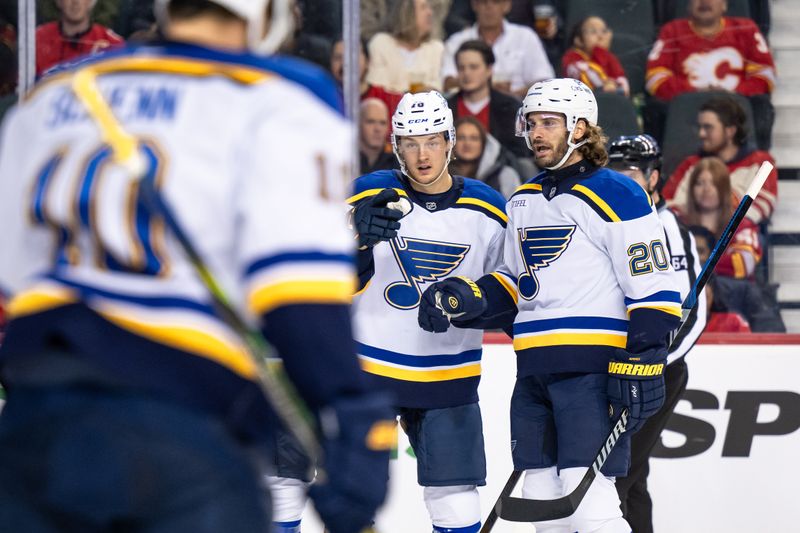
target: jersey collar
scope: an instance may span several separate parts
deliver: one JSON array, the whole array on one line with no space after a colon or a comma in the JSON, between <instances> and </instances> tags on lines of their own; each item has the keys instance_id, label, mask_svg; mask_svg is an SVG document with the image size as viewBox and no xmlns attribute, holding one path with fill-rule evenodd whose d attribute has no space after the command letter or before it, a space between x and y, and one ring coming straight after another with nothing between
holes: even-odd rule
<instances>
[{"instance_id":1,"label":"jersey collar","mask_svg":"<svg viewBox=\"0 0 800 533\"><path fill-rule=\"evenodd\" d=\"M582 160L569 166L554 170L548 170L543 173L543 177L541 181L542 191L546 199L550 200L559 194L567 193L576 184L591 176L598 168L586 160Z\"/></svg>"},{"instance_id":2,"label":"jersey collar","mask_svg":"<svg viewBox=\"0 0 800 533\"><path fill-rule=\"evenodd\" d=\"M438 194L429 194L421 193L413 189L405 176L398 170L394 170L396 178L403 184L403 187L411 200L422 207L427 211L432 212L444 210L454 205L461 196L464 186L464 178L459 176L452 176L452 185L449 190Z\"/></svg>"}]
</instances>

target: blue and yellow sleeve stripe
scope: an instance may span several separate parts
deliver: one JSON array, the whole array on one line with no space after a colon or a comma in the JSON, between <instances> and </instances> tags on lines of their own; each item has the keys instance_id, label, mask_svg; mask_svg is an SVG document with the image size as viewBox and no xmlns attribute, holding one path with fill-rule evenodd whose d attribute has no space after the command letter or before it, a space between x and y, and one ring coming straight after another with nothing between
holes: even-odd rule
<instances>
[{"instance_id":1,"label":"blue and yellow sleeve stripe","mask_svg":"<svg viewBox=\"0 0 800 533\"><path fill-rule=\"evenodd\" d=\"M353 267L353 258L347 254L316 252L292 252L274 255L256 260L247 268L245 274L248 284L247 304L250 310L259 316L282 306L300 304L349 304L357 288L357 281Z\"/></svg>"},{"instance_id":2,"label":"blue and yellow sleeve stripe","mask_svg":"<svg viewBox=\"0 0 800 533\"><path fill-rule=\"evenodd\" d=\"M515 304L518 304L518 291L516 279L508 274L501 272L492 272L490 275L497 280L500 285L504 288L513 299Z\"/></svg>"},{"instance_id":3,"label":"blue and yellow sleeve stripe","mask_svg":"<svg viewBox=\"0 0 800 533\"><path fill-rule=\"evenodd\" d=\"M680 295L677 291L660 291L643 298L636 299L625 297L625 303L628 314L637 309L650 309L660 311L681 318L682 314Z\"/></svg>"}]
</instances>

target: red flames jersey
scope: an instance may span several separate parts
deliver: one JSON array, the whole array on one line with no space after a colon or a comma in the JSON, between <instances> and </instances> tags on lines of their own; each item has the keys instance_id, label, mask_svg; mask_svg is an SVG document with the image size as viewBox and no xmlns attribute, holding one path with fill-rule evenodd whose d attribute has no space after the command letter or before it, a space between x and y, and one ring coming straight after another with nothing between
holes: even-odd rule
<instances>
[{"instance_id":1,"label":"red flames jersey","mask_svg":"<svg viewBox=\"0 0 800 533\"><path fill-rule=\"evenodd\" d=\"M750 151L742 150L734 159L726 163L731 178L731 188L738 201L742 198L761 164L765 161L775 164L774 160L767 151L755 150ZM670 206L675 206L685 205L688 199L689 177L692 169L700 159L701 155L692 155L685 159L678 167L669 178L662 191L662 195L668 202ZM778 193L777 189L778 185L777 170L773 169L764 185L748 211L747 217L757 224L769 220L774 209Z\"/></svg>"},{"instance_id":2,"label":"red flames jersey","mask_svg":"<svg viewBox=\"0 0 800 533\"><path fill-rule=\"evenodd\" d=\"M609 51L599 47L595 47L590 55L581 50L574 48L567 50L562 59L562 73L567 77L578 79L593 89L601 89L607 79L611 79L624 89L625 94L629 94L629 84L623 68L615 55Z\"/></svg>"},{"instance_id":3,"label":"red flames jersey","mask_svg":"<svg viewBox=\"0 0 800 533\"><path fill-rule=\"evenodd\" d=\"M747 96L771 92L775 82L775 69L773 59L765 39L753 21L746 18L724 17L720 31L712 37L704 37L696 33L688 19L677 19L664 25L648 57L646 76L646 91L664 100L669 100L679 94L715 88L738 93Z\"/></svg>"},{"instance_id":4,"label":"red flames jersey","mask_svg":"<svg viewBox=\"0 0 800 533\"><path fill-rule=\"evenodd\" d=\"M36 71L38 77L50 68L62 62L69 61L84 55L97 53L109 47L119 46L124 43L124 39L113 31L99 24L94 24L84 33L69 37L62 34L59 22L51 22L38 27L36 31Z\"/></svg>"}]
</instances>

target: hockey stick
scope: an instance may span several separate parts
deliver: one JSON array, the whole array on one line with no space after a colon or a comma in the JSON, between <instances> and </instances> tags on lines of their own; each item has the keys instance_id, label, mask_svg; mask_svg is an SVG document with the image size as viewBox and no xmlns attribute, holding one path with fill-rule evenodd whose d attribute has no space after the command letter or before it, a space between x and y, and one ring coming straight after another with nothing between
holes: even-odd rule
<instances>
[{"instance_id":1,"label":"hockey stick","mask_svg":"<svg viewBox=\"0 0 800 533\"><path fill-rule=\"evenodd\" d=\"M538 500L510 497L513 487L506 484L495 507L498 516L505 520L519 522L536 522L554 520L572 515L577 508L622 434L626 431L629 411L625 407L599 450L592 464L575 489L569 494L560 498L551 500ZM698 296L705 286L740 224L773 168L771 163L763 162L711 253L700 274L683 302L681 323L670 337L670 348L685 324L690 312L697 304ZM491 527L481 529L481 533L489 533ZM515 470L508 482L518 474Z\"/></svg>"},{"instance_id":2,"label":"hockey stick","mask_svg":"<svg viewBox=\"0 0 800 533\"><path fill-rule=\"evenodd\" d=\"M478 533L489 533L493 528L498 518L498 513L497 509L500 504L503 497L509 496L516 486L523 472L520 470L514 470L509 477L500 494L495 504L491 509L490 512Z\"/></svg>"},{"instance_id":3,"label":"hockey stick","mask_svg":"<svg viewBox=\"0 0 800 533\"><path fill-rule=\"evenodd\" d=\"M297 440L314 465L319 464L321 452L315 420L297 393L286 374L280 359L258 329L251 326L236 311L229 298L202 259L197 250L155 187L154 176L147 176L147 168L136 138L124 130L100 92L96 82L97 73L92 68L83 68L73 76L71 88L100 130L102 139L111 147L115 162L127 170L131 178L139 181L142 198L154 212L161 216L180 245L209 294L219 317L244 341L248 353L257 366L261 389L286 428Z\"/></svg>"}]
</instances>

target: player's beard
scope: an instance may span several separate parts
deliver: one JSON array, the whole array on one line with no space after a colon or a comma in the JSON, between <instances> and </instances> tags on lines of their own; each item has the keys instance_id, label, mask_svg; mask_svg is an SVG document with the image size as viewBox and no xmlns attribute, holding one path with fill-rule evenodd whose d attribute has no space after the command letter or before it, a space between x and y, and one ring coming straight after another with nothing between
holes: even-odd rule
<instances>
[{"instance_id":1,"label":"player's beard","mask_svg":"<svg viewBox=\"0 0 800 533\"><path fill-rule=\"evenodd\" d=\"M540 157L536 149L537 145L534 143L534 158L537 167L541 169L554 166L561 161L568 149L566 138L562 137L557 146L553 147L550 143L540 143L543 145L551 149Z\"/></svg>"}]
</instances>

